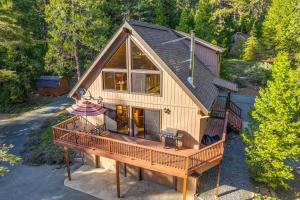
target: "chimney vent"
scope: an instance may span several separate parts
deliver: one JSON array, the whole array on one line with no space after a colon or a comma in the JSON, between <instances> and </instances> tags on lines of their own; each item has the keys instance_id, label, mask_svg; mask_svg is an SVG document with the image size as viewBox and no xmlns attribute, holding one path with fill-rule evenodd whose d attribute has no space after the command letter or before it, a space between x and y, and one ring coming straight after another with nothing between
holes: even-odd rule
<instances>
[{"instance_id":1,"label":"chimney vent","mask_svg":"<svg viewBox=\"0 0 300 200\"><path fill-rule=\"evenodd\" d=\"M190 72L189 73L188 82L194 87L195 87L194 84L194 67L195 69L194 63L194 59L195 43L195 33L193 29L191 32L191 36L190 41L191 39L190 48L190 64L189 68Z\"/></svg>"}]
</instances>

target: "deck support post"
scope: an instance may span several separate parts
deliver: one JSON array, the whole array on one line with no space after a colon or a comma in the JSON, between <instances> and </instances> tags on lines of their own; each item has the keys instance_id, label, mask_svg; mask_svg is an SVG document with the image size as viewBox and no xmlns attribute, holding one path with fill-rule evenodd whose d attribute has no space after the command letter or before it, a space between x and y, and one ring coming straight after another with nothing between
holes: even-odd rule
<instances>
[{"instance_id":1,"label":"deck support post","mask_svg":"<svg viewBox=\"0 0 300 200\"><path fill-rule=\"evenodd\" d=\"M99 168L99 161L100 157L97 155L95 155L95 160L96 168Z\"/></svg>"},{"instance_id":2,"label":"deck support post","mask_svg":"<svg viewBox=\"0 0 300 200\"><path fill-rule=\"evenodd\" d=\"M139 167L139 181L143 180L143 174L142 176L143 173L142 168Z\"/></svg>"},{"instance_id":3,"label":"deck support post","mask_svg":"<svg viewBox=\"0 0 300 200\"><path fill-rule=\"evenodd\" d=\"M120 198L120 174L119 176L120 173L119 172L120 168L119 170L120 166L120 162L118 161L117 160L115 164L116 168L116 179L117 193L117 197Z\"/></svg>"},{"instance_id":4,"label":"deck support post","mask_svg":"<svg viewBox=\"0 0 300 200\"><path fill-rule=\"evenodd\" d=\"M124 163L124 177L127 177L127 165L128 164Z\"/></svg>"},{"instance_id":5,"label":"deck support post","mask_svg":"<svg viewBox=\"0 0 300 200\"><path fill-rule=\"evenodd\" d=\"M216 190L215 195L215 199L219 198L218 197L219 189L220 176L221 170L221 163L222 165L221 161L219 164L217 178Z\"/></svg>"},{"instance_id":6,"label":"deck support post","mask_svg":"<svg viewBox=\"0 0 300 200\"><path fill-rule=\"evenodd\" d=\"M177 177L175 176L173 176L174 190L177 191Z\"/></svg>"},{"instance_id":7,"label":"deck support post","mask_svg":"<svg viewBox=\"0 0 300 200\"><path fill-rule=\"evenodd\" d=\"M64 153L66 164L67 173L68 177L68 180L71 181L70 165L69 152L67 147L64 147Z\"/></svg>"},{"instance_id":8,"label":"deck support post","mask_svg":"<svg viewBox=\"0 0 300 200\"><path fill-rule=\"evenodd\" d=\"M186 175L183 179L183 187L182 196L182 200L186 200L187 185L187 177Z\"/></svg>"}]
</instances>

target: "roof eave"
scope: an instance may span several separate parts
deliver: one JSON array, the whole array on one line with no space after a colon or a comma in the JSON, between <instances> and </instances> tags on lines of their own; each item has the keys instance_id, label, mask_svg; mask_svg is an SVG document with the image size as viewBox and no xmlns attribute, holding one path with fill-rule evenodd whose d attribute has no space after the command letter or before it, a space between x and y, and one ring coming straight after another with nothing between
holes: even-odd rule
<instances>
[{"instance_id":1,"label":"roof eave","mask_svg":"<svg viewBox=\"0 0 300 200\"><path fill-rule=\"evenodd\" d=\"M210 43L197 37L195 37L195 42L206 47L211 49L219 53L223 53L225 50L225 49L216 45ZM187 37L191 38L189 37L191 36L187 33L176 30L174 31L182 36Z\"/></svg>"}]
</instances>

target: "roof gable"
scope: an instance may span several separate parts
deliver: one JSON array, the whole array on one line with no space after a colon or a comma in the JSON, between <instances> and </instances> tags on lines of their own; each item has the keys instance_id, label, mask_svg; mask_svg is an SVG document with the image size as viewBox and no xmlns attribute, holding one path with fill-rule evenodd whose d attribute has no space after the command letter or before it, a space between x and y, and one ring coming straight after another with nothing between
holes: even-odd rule
<instances>
[{"instance_id":1,"label":"roof gable","mask_svg":"<svg viewBox=\"0 0 300 200\"><path fill-rule=\"evenodd\" d=\"M149 53L154 55L163 64L166 69L197 105L207 114L210 112L212 105L219 93L219 91L214 82L216 76L195 56L195 72L194 83L195 87L191 86L187 79L189 75L189 58L190 60L189 48L183 41L169 42L183 37L177 31L156 25L141 22L133 20L129 21L124 23L121 27L109 42L94 62L81 79L75 86L70 93L69 96L73 96L75 92L82 84L87 77L92 71L105 53L122 32L124 28L129 29L132 34L136 34L137 38L149 48Z\"/></svg>"},{"instance_id":2,"label":"roof gable","mask_svg":"<svg viewBox=\"0 0 300 200\"><path fill-rule=\"evenodd\" d=\"M205 108L208 113L211 107L219 92L217 87L213 83L215 76L211 71L202 64L200 60L195 57L195 72L194 83L195 87L191 86L187 79L189 75L189 58L190 60L189 48L183 41L167 42L181 38L173 30L158 26L132 20L128 22L133 28L141 37L154 51L180 80L183 84L201 103Z\"/></svg>"}]
</instances>

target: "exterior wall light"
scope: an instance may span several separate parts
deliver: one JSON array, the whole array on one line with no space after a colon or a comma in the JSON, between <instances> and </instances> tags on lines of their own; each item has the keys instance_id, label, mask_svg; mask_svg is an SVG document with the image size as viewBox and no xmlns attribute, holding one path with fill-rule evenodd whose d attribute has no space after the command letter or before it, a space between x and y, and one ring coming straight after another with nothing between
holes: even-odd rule
<instances>
[{"instance_id":1,"label":"exterior wall light","mask_svg":"<svg viewBox=\"0 0 300 200\"><path fill-rule=\"evenodd\" d=\"M171 110L168 108L164 108L164 113L169 114L171 113Z\"/></svg>"}]
</instances>

